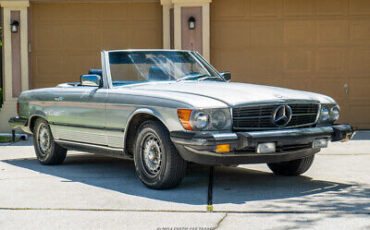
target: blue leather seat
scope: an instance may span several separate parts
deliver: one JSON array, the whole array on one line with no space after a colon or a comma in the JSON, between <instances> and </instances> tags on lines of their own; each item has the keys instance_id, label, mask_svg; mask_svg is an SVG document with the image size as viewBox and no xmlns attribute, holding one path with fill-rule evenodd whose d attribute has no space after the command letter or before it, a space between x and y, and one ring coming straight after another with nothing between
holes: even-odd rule
<instances>
[{"instance_id":1,"label":"blue leather seat","mask_svg":"<svg viewBox=\"0 0 370 230\"><path fill-rule=\"evenodd\" d=\"M151 66L149 70L148 82L149 81L165 81L170 80L170 78L168 74L163 71L160 67L156 66Z\"/></svg>"}]
</instances>

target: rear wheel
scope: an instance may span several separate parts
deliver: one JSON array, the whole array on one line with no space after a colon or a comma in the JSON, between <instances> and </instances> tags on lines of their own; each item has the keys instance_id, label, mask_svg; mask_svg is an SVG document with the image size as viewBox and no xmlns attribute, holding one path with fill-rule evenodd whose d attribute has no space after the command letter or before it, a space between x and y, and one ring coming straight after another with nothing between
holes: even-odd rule
<instances>
[{"instance_id":1,"label":"rear wheel","mask_svg":"<svg viewBox=\"0 0 370 230\"><path fill-rule=\"evenodd\" d=\"M309 169L313 162L314 158L314 156L310 156L305 158L291 161L282 162L276 163L271 163L267 164L270 169L277 175L292 176L296 176L304 173Z\"/></svg>"},{"instance_id":2,"label":"rear wheel","mask_svg":"<svg viewBox=\"0 0 370 230\"><path fill-rule=\"evenodd\" d=\"M134 161L137 174L141 181L148 187L156 189L164 189L176 187L180 184L186 172L186 163L179 154L177 150L171 141L167 129L158 121L151 120L145 122L139 127L134 150Z\"/></svg>"},{"instance_id":3,"label":"rear wheel","mask_svg":"<svg viewBox=\"0 0 370 230\"><path fill-rule=\"evenodd\" d=\"M56 143L55 142L48 124L44 119L40 118L36 120L33 132L34 149L37 157L41 164L51 165L60 164L63 162L66 157L67 150Z\"/></svg>"}]
</instances>

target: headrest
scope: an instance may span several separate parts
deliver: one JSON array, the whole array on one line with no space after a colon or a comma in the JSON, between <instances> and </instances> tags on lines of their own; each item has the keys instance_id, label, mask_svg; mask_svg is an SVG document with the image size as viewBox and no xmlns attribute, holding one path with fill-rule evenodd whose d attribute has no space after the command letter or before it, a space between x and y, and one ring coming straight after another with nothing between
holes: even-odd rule
<instances>
[{"instance_id":1,"label":"headrest","mask_svg":"<svg viewBox=\"0 0 370 230\"><path fill-rule=\"evenodd\" d=\"M148 81L164 81L169 80L169 78L168 74L164 72L161 68L162 67L155 66L151 66L149 72Z\"/></svg>"}]
</instances>

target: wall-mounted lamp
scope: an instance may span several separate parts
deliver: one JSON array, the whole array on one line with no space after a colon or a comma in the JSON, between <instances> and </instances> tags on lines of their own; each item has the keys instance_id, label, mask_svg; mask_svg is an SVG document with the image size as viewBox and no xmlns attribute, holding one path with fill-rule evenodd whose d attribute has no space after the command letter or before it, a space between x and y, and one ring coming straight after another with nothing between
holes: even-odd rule
<instances>
[{"instance_id":1,"label":"wall-mounted lamp","mask_svg":"<svg viewBox=\"0 0 370 230\"><path fill-rule=\"evenodd\" d=\"M196 21L194 17L190 17L188 20L188 26L190 30L194 30L195 28L195 23Z\"/></svg>"},{"instance_id":2,"label":"wall-mounted lamp","mask_svg":"<svg viewBox=\"0 0 370 230\"><path fill-rule=\"evenodd\" d=\"M11 32L13 33L17 33L19 29L19 22L17 20L13 20L15 21L12 21L11 25L10 23L11 28Z\"/></svg>"}]
</instances>

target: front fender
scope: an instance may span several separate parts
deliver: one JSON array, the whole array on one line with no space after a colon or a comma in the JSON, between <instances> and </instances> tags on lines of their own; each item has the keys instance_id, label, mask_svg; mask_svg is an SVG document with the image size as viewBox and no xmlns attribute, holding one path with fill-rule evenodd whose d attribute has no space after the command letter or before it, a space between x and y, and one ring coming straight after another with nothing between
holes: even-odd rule
<instances>
[{"instance_id":1,"label":"front fender","mask_svg":"<svg viewBox=\"0 0 370 230\"><path fill-rule=\"evenodd\" d=\"M164 124L166 125L166 123L164 117L156 110L152 108L141 108L134 110L129 116L125 127L128 128L132 120L135 116L139 114L143 114L150 115L155 117L159 120Z\"/></svg>"},{"instance_id":2,"label":"front fender","mask_svg":"<svg viewBox=\"0 0 370 230\"><path fill-rule=\"evenodd\" d=\"M29 120L34 117L40 117L46 120L47 120L47 115L42 111L38 110L36 111L32 114L30 115Z\"/></svg>"},{"instance_id":3,"label":"front fender","mask_svg":"<svg viewBox=\"0 0 370 230\"><path fill-rule=\"evenodd\" d=\"M28 121L26 127L28 132L31 133L33 132L33 125L36 119L38 118L42 118L47 121L48 121L47 116L44 112L37 110L39 111L35 111L33 114L32 113L28 119Z\"/></svg>"},{"instance_id":4,"label":"front fender","mask_svg":"<svg viewBox=\"0 0 370 230\"><path fill-rule=\"evenodd\" d=\"M126 123L124 134L124 146L126 146L127 138L129 138L128 134L130 131L128 130L136 116L141 114L144 115L149 115L159 120L170 132L173 131L183 130L183 128L180 123L177 116L177 109L171 108L162 108L164 107L159 108L153 107L155 108L139 108L133 111L129 116Z\"/></svg>"}]
</instances>

